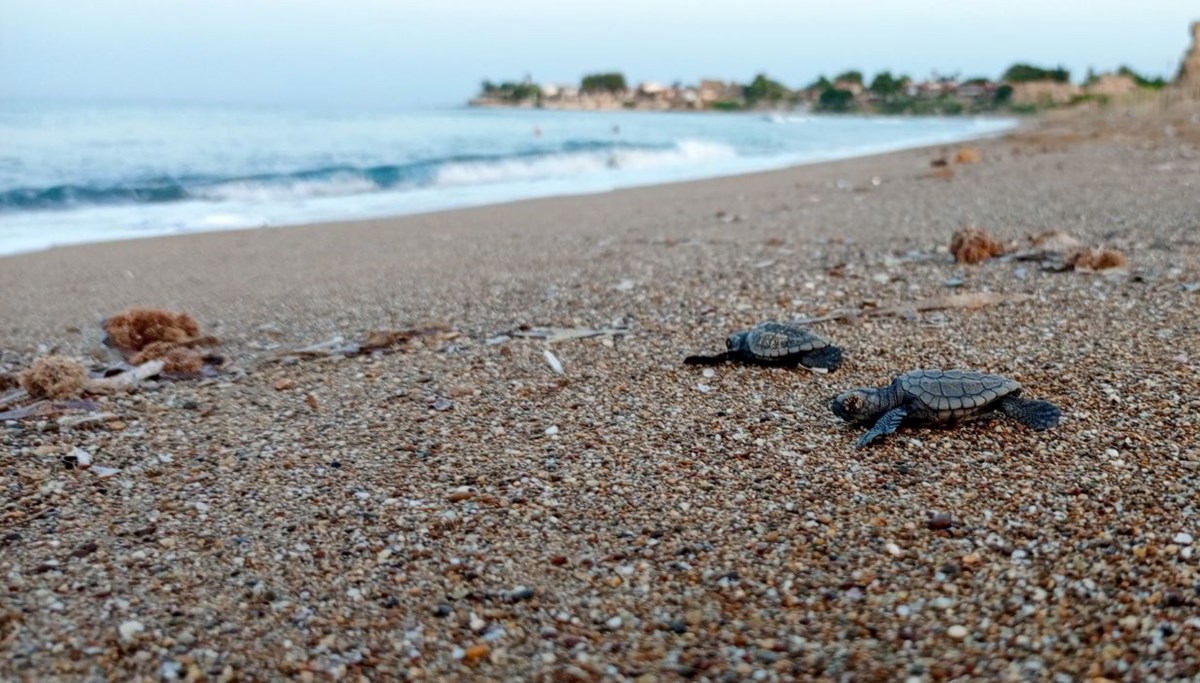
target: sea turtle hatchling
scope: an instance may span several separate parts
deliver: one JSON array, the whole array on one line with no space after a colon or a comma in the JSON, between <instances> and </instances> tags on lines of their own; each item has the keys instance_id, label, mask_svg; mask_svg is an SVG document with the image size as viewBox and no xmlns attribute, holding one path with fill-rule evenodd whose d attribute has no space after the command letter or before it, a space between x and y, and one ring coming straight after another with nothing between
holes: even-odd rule
<instances>
[{"instance_id":1,"label":"sea turtle hatchling","mask_svg":"<svg viewBox=\"0 0 1200 683\"><path fill-rule=\"evenodd\" d=\"M893 433L904 422L920 424L950 423L974 418L998 411L1035 430L1043 430L1056 426L1061 415L1061 410L1050 402L1020 398L1021 384L1009 378L966 370L949 370L928 369L911 371L896 377L890 385L880 388L858 388L840 394L831 402L831 409L839 417L851 423L874 425L859 440L857 446L861 448L881 436Z\"/></svg>"},{"instance_id":2,"label":"sea turtle hatchling","mask_svg":"<svg viewBox=\"0 0 1200 683\"><path fill-rule=\"evenodd\" d=\"M706 356L696 355L685 358L685 364L710 365L731 361L740 361L753 364L772 366L789 366L802 365L808 368L835 370L841 365L842 350L800 324L769 321L762 323L750 329L736 332L726 339L727 352Z\"/></svg>"}]
</instances>

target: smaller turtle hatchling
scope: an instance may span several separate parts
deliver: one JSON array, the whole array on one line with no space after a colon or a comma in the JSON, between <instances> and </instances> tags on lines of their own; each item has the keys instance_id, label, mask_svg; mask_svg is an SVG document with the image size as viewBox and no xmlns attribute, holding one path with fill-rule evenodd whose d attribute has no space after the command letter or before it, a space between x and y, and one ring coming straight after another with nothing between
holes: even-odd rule
<instances>
[{"instance_id":1,"label":"smaller turtle hatchling","mask_svg":"<svg viewBox=\"0 0 1200 683\"><path fill-rule=\"evenodd\" d=\"M902 422L921 424L950 423L972 419L998 411L1037 431L1057 426L1061 415L1060 409L1050 402L1020 398L1021 384L1009 378L966 370L945 370L929 369L912 371L896 377L890 385L880 388L858 388L840 394L831 402L831 409L840 418L852 423L874 425L856 444L860 449L879 437L895 432Z\"/></svg>"},{"instance_id":2,"label":"smaller turtle hatchling","mask_svg":"<svg viewBox=\"0 0 1200 683\"><path fill-rule=\"evenodd\" d=\"M726 338L727 352L708 356L690 356L685 359L685 364L712 365L730 361L740 361L753 364L771 366L789 366L802 365L806 367L834 371L841 365L842 350L800 324L773 322L762 323L748 330L739 331Z\"/></svg>"}]
</instances>

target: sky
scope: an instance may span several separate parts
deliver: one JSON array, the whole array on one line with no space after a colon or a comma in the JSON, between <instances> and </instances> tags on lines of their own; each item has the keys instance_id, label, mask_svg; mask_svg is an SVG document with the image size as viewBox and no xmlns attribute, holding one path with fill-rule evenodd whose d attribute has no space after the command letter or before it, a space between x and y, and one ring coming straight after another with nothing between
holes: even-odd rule
<instances>
[{"instance_id":1,"label":"sky","mask_svg":"<svg viewBox=\"0 0 1200 683\"><path fill-rule=\"evenodd\" d=\"M619 70L632 81L691 82L710 77L746 81L762 71L794 88L853 67L870 75L884 68L922 78L933 73L996 77L1014 61L1067 66L1078 81L1090 66L1103 71L1125 63L1140 71L1172 77L1190 40L1189 23L1200 18L1198 0L740 0L736 1L669 0L207 0L0 0L0 98L13 99L121 102L179 102L392 107L461 104L476 91L482 79L515 80L529 73L536 82L577 82L585 72Z\"/></svg>"}]
</instances>

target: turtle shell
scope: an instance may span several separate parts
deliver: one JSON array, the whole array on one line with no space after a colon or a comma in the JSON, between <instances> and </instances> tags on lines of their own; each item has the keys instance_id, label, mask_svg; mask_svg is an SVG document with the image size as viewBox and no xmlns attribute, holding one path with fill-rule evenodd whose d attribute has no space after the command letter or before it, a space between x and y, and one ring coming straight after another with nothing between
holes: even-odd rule
<instances>
[{"instance_id":1,"label":"turtle shell","mask_svg":"<svg viewBox=\"0 0 1200 683\"><path fill-rule=\"evenodd\" d=\"M912 404L911 417L919 420L944 421L974 416L987 411L1002 397L1019 393L1021 389L1020 383L1009 378L965 370L916 370L900 376L895 380L903 394Z\"/></svg>"},{"instance_id":2,"label":"turtle shell","mask_svg":"<svg viewBox=\"0 0 1200 683\"><path fill-rule=\"evenodd\" d=\"M754 357L765 360L778 360L824 348L830 345L827 341L813 333L807 328L800 325L775 322L765 322L751 329L746 336L746 348Z\"/></svg>"}]
</instances>

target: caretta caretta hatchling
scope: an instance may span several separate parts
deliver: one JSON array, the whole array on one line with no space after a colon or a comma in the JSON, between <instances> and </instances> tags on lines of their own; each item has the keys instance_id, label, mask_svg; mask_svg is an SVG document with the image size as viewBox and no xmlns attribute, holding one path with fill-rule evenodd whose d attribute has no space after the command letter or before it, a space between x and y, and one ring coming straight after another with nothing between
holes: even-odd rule
<instances>
[{"instance_id":1,"label":"caretta caretta hatchling","mask_svg":"<svg viewBox=\"0 0 1200 683\"><path fill-rule=\"evenodd\" d=\"M708 356L696 355L685 358L685 364L710 365L731 361L740 361L752 364L774 366L789 366L802 365L808 368L835 370L841 365L842 350L800 324L768 321L749 329L733 333L726 339L727 352Z\"/></svg>"},{"instance_id":2,"label":"caretta caretta hatchling","mask_svg":"<svg viewBox=\"0 0 1200 683\"><path fill-rule=\"evenodd\" d=\"M966 370L925 369L912 371L896 377L890 385L880 388L859 388L841 393L831 402L831 409L839 417L851 423L874 425L858 440L857 447L862 448L877 438L894 432L904 422L919 424L938 424L967 420L998 411L1035 430L1044 430L1058 425L1061 410L1050 402L1019 398L1023 385L1010 378Z\"/></svg>"}]
</instances>

